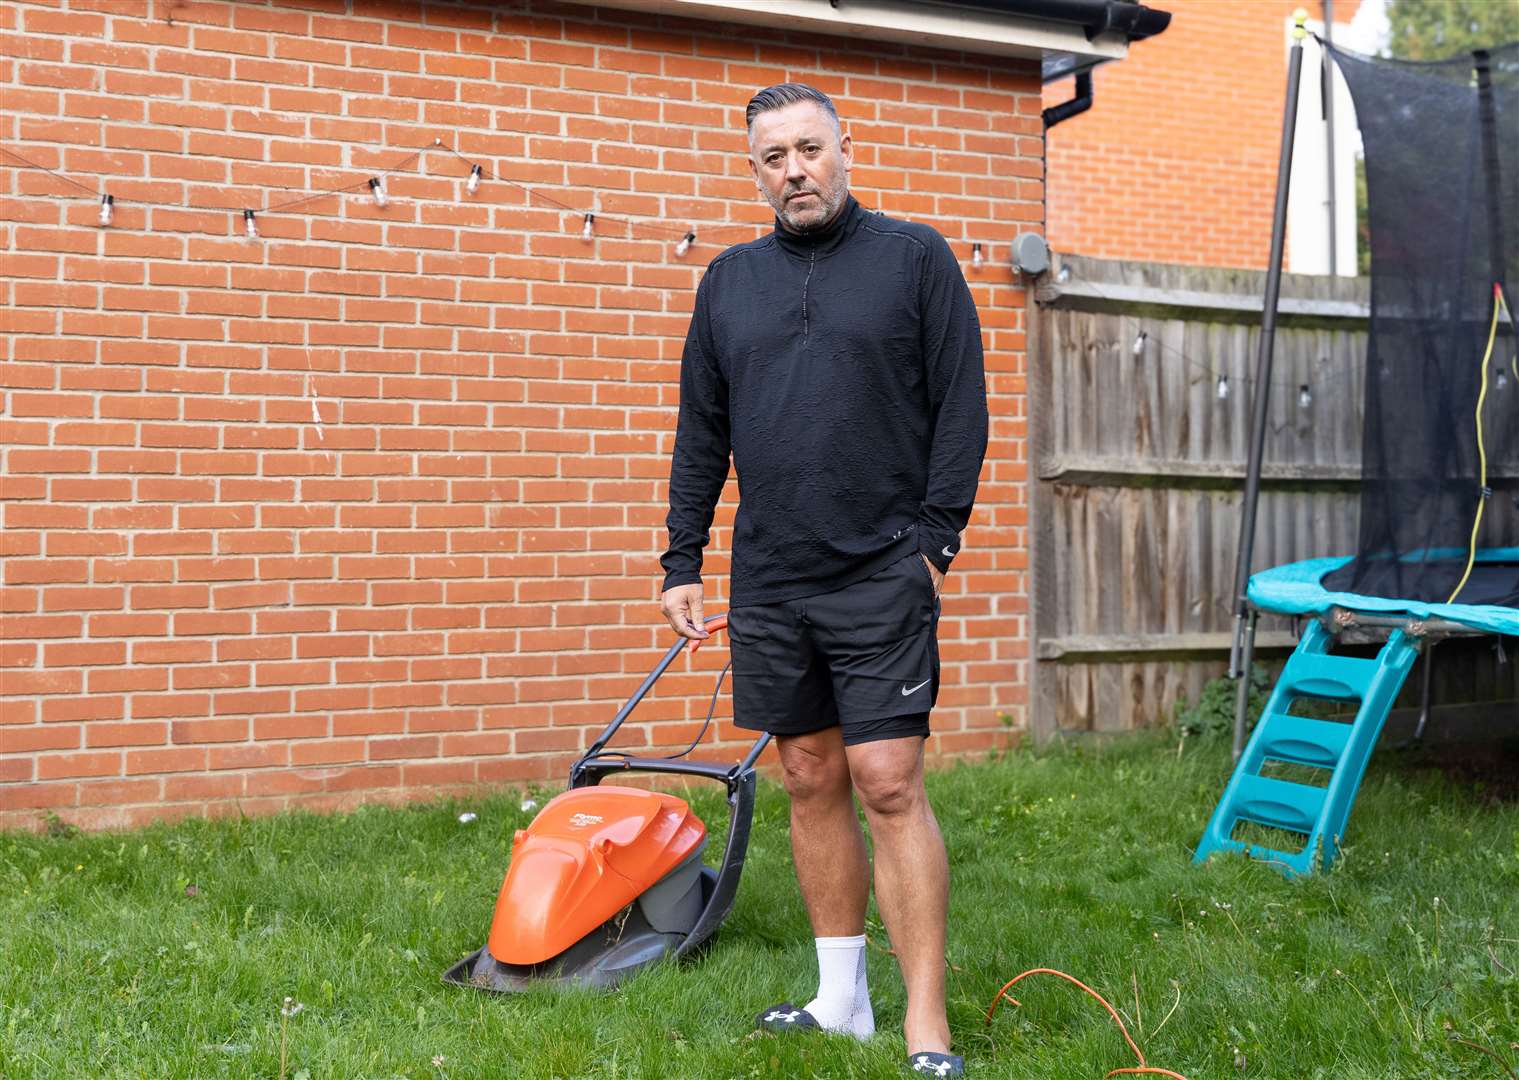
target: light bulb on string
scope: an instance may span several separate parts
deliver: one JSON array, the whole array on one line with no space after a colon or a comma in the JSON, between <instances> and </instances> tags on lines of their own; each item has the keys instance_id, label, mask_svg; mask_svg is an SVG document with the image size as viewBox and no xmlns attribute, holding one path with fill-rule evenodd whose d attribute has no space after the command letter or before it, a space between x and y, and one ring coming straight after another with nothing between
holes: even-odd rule
<instances>
[{"instance_id":1,"label":"light bulb on string","mask_svg":"<svg viewBox=\"0 0 1519 1080\"><path fill-rule=\"evenodd\" d=\"M1297 401L1300 408L1306 409L1311 407L1313 400L1311 389L1308 384L1300 384L1298 391Z\"/></svg>"},{"instance_id":2,"label":"light bulb on string","mask_svg":"<svg viewBox=\"0 0 1519 1080\"><path fill-rule=\"evenodd\" d=\"M595 238L594 223L595 217L594 213L585 213L584 218L583 227L581 231L581 238L588 241Z\"/></svg>"},{"instance_id":3,"label":"light bulb on string","mask_svg":"<svg viewBox=\"0 0 1519 1080\"><path fill-rule=\"evenodd\" d=\"M677 244L674 250L674 254L678 257L682 257L687 254L696 238L696 233L688 230Z\"/></svg>"},{"instance_id":4,"label":"light bulb on string","mask_svg":"<svg viewBox=\"0 0 1519 1080\"><path fill-rule=\"evenodd\" d=\"M256 215L254 210L250 209L243 209L244 228L245 236L249 239L257 239L259 235L256 223Z\"/></svg>"},{"instance_id":5,"label":"light bulb on string","mask_svg":"<svg viewBox=\"0 0 1519 1080\"><path fill-rule=\"evenodd\" d=\"M1131 354L1137 357L1144 355L1145 346L1148 336L1147 331L1140 331L1136 337L1131 347Z\"/></svg>"},{"instance_id":6,"label":"light bulb on string","mask_svg":"<svg viewBox=\"0 0 1519 1080\"><path fill-rule=\"evenodd\" d=\"M1231 389L1229 379L1227 375L1220 375L1217 381L1216 390L1216 395L1218 400L1223 401L1228 400L1231 393Z\"/></svg>"},{"instance_id":7,"label":"light bulb on string","mask_svg":"<svg viewBox=\"0 0 1519 1080\"><path fill-rule=\"evenodd\" d=\"M470 174L466 184L466 190L468 194L473 195L477 193L479 188L482 176L482 167L477 164L472 164Z\"/></svg>"},{"instance_id":8,"label":"light bulb on string","mask_svg":"<svg viewBox=\"0 0 1519 1080\"><path fill-rule=\"evenodd\" d=\"M373 177L368 180L368 185L371 190L374 202L377 207L384 208L388 203L388 196L386 191L383 177Z\"/></svg>"},{"instance_id":9,"label":"light bulb on string","mask_svg":"<svg viewBox=\"0 0 1519 1080\"><path fill-rule=\"evenodd\" d=\"M1069 265L1062 265L1055 277L1056 283L1063 284L1070 280L1071 272Z\"/></svg>"},{"instance_id":10,"label":"light bulb on string","mask_svg":"<svg viewBox=\"0 0 1519 1080\"><path fill-rule=\"evenodd\" d=\"M109 194L104 194L101 199L98 220L101 227L110 226L114 213L114 197Z\"/></svg>"},{"instance_id":11,"label":"light bulb on string","mask_svg":"<svg viewBox=\"0 0 1519 1080\"><path fill-rule=\"evenodd\" d=\"M981 243L973 243L972 250L972 257L971 262L973 267L978 269L982 267L984 263Z\"/></svg>"},{"instance_id":12,"label":"light bulb on string","mask_svg":"<svg viewBox=\"0 0 1519 1080\"><path fill-rule=\"evenodd\" d=\"M1502 366L1497 366L1494 382L1494 386L1496 390L1502 391L1507 389L1509 381L1507 373Z\"/></svg>"}]
</instances>

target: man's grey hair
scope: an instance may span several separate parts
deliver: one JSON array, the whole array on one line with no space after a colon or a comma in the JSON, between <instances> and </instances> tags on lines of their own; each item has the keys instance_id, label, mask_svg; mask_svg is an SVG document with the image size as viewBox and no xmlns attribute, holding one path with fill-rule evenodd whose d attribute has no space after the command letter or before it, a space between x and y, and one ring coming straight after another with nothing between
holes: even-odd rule
<instances>
[{"instance_id":1,"label":"man's grey hair","mask_svg":"<svg viewBox=\"0 0 1519 1080\"><path fill-rule=\"evenodd\" d=\"M770 86L758 92L749 102L746 109L746 128L751 134L754 121L760 114L785 108L796 103L810 102L818 106L828 115L836 131L841 131L840 121L834 104L827 94L809 85L801 83L783 83Z\"/></svg>"}]
</instances>

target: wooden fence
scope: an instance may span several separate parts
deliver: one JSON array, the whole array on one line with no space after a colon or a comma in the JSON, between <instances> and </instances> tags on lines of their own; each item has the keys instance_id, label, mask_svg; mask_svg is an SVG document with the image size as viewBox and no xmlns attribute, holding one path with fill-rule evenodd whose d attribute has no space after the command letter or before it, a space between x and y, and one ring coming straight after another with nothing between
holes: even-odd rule
<instances>
[{"instance_id":1,"label":"wooden fence","mask_svg":"<svg viewBox=\"0 0 1519 1080\"><path fill-rule=\"evenodd\" d=\"M1055 263L1031 302L1031 441L1034 457L1034 733L1121 731L1161 723L1225 669L1232 632L1232 585L1264 286L1264 273L1069 257ZM1283 281L1254 568L1259 569L1305 558L1354 552L1357 531L1368 307L1368 280L1287 275ZM1441 646L1433 699L1487 707L1501 700L1519 718L1519 664L1502 665L1491 640ZM1257 647L1262 662L1279 663L1295 642L1290 619L1263 617ZM1416 677L1403 700L1417 705Z\"/></svg>"}]
</instances>

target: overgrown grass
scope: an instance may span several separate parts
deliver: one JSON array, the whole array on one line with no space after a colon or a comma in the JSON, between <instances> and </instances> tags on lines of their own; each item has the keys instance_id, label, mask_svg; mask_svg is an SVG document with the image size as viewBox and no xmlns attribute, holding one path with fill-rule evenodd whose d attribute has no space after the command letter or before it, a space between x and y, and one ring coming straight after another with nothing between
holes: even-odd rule
<instances>
[{"instance_id":1,"label":"overgrown grass","mask_svg":"<svg viewBox=\"0 0 1519 1080\"><path fill-rule=\"evenodd\" d=\"M872 922L872 981L881 1035L863 1046L835 1036L752 1036L752 1016L767 1003L808 997L814 964L806 919L790 870L784 796L765 789L736 911L710 950L694 962L648 970L620 992L490 996L440 984L439 972L483 942L513 830L530 819L514 795L336 816L186 823L123 835L0 837L0 1075L7 1077L278 1077L280 1004L288 994L305 1007L288 1021L289 1075L316 1078L901 1076L901 990L880 926ZM1126 1014L1150 1061L1191 1077L1398 1078L1503 1077L1498 1062L1452 1040L1454 1035L1519 1058L1519 853L1514 842L1519 813L1381 759L1373 766L1352 821L1351 845L1335 873L1295 883L1237 858L1192 868L1189 854L1228 772L1221 742L1176 748L1145 739L1107 747L1013 755L933 775L930 784L954 867L949 986L952 1030L975 1075L1091 1080L1132 1060L1110 1018L1071 986L1039 976L1019 986L1022 1009L1004 1005L988 1030L982 1012L1001 982L1033 966L1059 967L1096 987ZM726 817L720 799L704 790L694 801L715 832Z\"/></svg>"}]
</instances>

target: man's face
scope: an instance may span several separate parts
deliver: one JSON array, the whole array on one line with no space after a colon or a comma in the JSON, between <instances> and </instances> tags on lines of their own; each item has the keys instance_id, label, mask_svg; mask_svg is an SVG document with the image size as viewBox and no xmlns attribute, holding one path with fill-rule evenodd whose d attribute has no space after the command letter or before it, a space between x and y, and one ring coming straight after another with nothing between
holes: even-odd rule
<instances>
[{"instance_id":1,"label":"man's face","mask_svg":"<svg viewBox=\"0 0 1519 1080\"><path fill-rule=\"evenodd\" d=\"M831 222L845 201L848 191L848 175L852 162L852 144L848 134L841 137L830 116L816 103L805 101L757 115L750 131L750 165L760 192L787 229L800 234L817 230Z\"/></svg>"}]
</instances>

